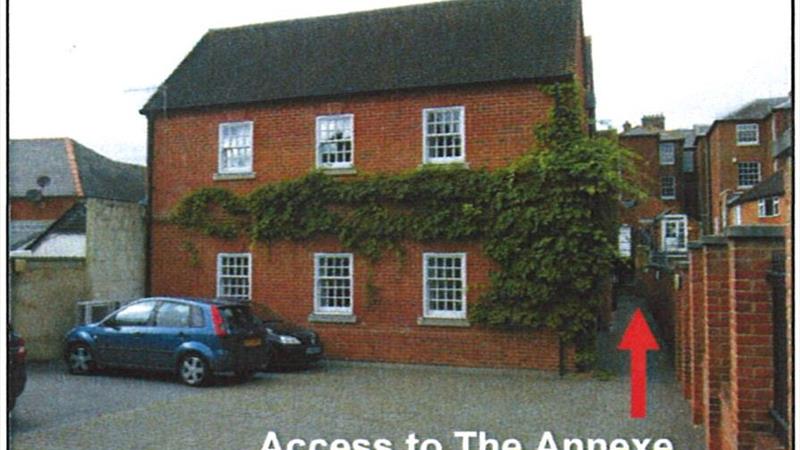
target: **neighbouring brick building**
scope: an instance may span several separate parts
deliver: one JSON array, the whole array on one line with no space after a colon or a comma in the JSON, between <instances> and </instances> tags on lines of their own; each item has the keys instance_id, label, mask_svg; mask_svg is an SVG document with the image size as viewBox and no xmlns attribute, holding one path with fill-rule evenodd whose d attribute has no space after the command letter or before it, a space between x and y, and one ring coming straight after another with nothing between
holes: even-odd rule
<instances>
[{"instance_id":1,"label":"neighbouring brick building","mask_svg":"<svg viewBox=\"0 0 800 450\"><path fill-rule=\"evenodd\" d=\"M636 155L634 173L627 176L644 190L645 197L641 199L624 199L621 214L621 239L632 242L629 246L632 250L636 246L644 247L670 258L686 258L688 241L699 236L698 185L698 176L696 156L697 141L705 132L707 127L699 125L689 129L666 130L664 115L642 116L641 126L632 127L627 122L619 138L620 144L629 149Z\"/></svg>"},{"instance_id":2,"label":"neighbouring brick building","mask_svg":"<svg viewBox=\"0 0 800 450\"><path fill-rule=\"evenodd\" d=\"M700 202L703 219L704 234L719 234L728 226L736 224L747 224L744 217L730 217L730 210L739 197L779 170L777 160L773 158L773 149L787 129L791 128L791 103L789 97L775 97L754 100L720 119L714 121L703 140L699 157L703 158L703 172L701 176L706 184L702 192ZM766 215L773 215L770 209Z\"/></svg>"},{"instance_id":3,"label":"neighbouring brick building","mask_svg":"<svg viewBox=\"0 0 800 450\"><path fill-rule=\"evenodd\" d=\"M792 319L793 308L792 209L793 146L792 103L788 97L755 100L712 124L706 133L699 133L695 143L697 204L702 230L688 245L688 261L672 259L666 264L650 263L637 274L654 315L669 342L674 342L676 374L691 405L693 421L705 427L707 448L711 450L776 450L793 448L793 382L792 357L794 350ZM656 160L651 151L657 140L651 132L644 137L627 138L630 147L651 149L649 159ZM686 204L681 206L689 215L692 207Z\"/></svg>"},{"instance_id":4,"label":"neighbouring brick building","mask_svg":"<svg viewBox=\"0 0 800 450\"><path fill-rule=\"evenodd\" d=\"M343 181L357 174L398 173L429 165L452 164L492 170L506 166L533 146L533 126L544 121L553 102L540 88L553 82L576 80L585 87L587 116L593 117L590 51L583 30L579 0L462 0L209 31L141 110L148 120L150 191L149 293L153 295L236 296L264 303L288 319L317 328L334 358L480 366L558 368L559 342L553 333L489 330L468 322L466 311L488 284L493 262L481 252L481 243L405 242L405 263L388 256L377 263L373 281L382 294L379 304L367 304L368 261L345 248L334 238L316 238L304 243L279 242L264 246L244 240L214 239L170 225L165 219L180 199L200 187L219 186L243 194L265 184L296 178L318 169ZM447 292L438 292L425 274L439 274ZM195 260L182 246L188 241L197 249Z\"/></svg>"}]
</instances>

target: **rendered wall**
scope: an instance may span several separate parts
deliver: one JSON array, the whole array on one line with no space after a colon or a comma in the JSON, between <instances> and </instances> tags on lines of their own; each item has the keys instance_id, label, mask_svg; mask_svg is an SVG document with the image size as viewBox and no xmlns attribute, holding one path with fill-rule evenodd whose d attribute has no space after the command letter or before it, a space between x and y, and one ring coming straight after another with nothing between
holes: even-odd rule
<instances>
[{"instance_id":1,"label":"rendered wall","mask_svg":"<svg viewBox=\"0 0 800 450\"><path fill-rule=\"evenodd\" d=\"M145 264L145 245L146 227L144 219L144 208L141 204L99 199L87 199L87 247L86 252L88 275L92 300L128 300L144 296Z\"/></svg>"},{"instance_id":2,"label":"rendered wall","mask_svg":"<svg viewBox=\"0 0 800 450\"><path fill-rule=\"evenodd\" d=\"M84 260L80 258L68 258L28 259L12 258L10 268L10 291L11 295L10 316L12 325L25 339L29 359L34 361L61 358L63 337L74 324L76 315L75 306L77 301L88 299L89 289Z\"/></svg>"}]
</instances>

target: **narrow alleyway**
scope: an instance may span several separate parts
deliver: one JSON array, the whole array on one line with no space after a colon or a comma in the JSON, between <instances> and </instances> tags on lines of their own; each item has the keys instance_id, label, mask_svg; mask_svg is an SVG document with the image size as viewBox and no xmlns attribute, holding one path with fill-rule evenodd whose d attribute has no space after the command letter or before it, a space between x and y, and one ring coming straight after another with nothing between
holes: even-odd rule
<instances>
[{"instance_id":1,"label":"narrow alleyway","mask_svg":"<svg viewBox=\"0 0 800 450\"><path fill-rule=\"evenodd\" d=\"M671 355L671 349L665 346L663 339L659 335L659 331L655 321L649 311L645 300L632 295L623 294L618 296L617 308L614 312L611 326L609 331L600 333L598 341L600 359L597 364L599 368L614 374L619 377L629 377L629 369L630 353L626 351L618 351L617 347L636 308L641 309L659 343L661 350L648 353L648 381L653 382L678 384L675 380L673 363Z\"/></svg>"}]
</instances>

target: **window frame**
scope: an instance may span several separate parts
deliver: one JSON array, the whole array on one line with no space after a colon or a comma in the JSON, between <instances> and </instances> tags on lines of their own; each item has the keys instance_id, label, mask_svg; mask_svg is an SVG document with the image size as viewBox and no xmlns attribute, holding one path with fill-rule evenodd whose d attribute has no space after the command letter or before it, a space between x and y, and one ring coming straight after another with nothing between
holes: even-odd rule
<instances>
[{"instance_id":1,"label":"window frame","mask_svg":"<svg viewBox=\"0 0 800 450\"><path fill-rule=\"evenodd\" d=\"M314 254L314 264L313 287L314 302L313 309L314 314L325 315L341 315L346 316L353 315L353 310L355 301L354 276L354 257L353 253L333 253L319 252ZM349 274L348 278L350 294L348 307L340 307L322 306L320 303L321 298L319 281L322 279L319 275L321 258L347 258L349 263ZM330 277L323 277L334 279Z\"/></svg>"},{"instance_id":2,"label":"window frame","mask_svg":"<svg viewBox=\"0 0 800 450\"><path fill-rule=\"evenodd\" d=\"M668 253L684 253L688 251L688 217L683 214L672 214L670 215L665 215L661 221L661 250ZM666 234L668 223L680 223L683 228L683 239L680 246L668 249L666 243L667 238Z\"/></svg>"},{"instance_id":3,"label":"window frame","mask_svg":"<svg viewBox=\"0 0 800 450\"><path fill-rule=\"evenodd\" d=\"M660 181L660 198L663 200L675 200L677 196L676 177L672 175L664 175L666 176L661 176ZM671 185L672 195L665 195L664 192L665 185L664 184L665 179L671 179Z\"/></svg>"},{"instance_id":4,"label":"window frame","mask_svg":"<svg viewBox=\"0 0 800 450\"><path fill-rule=\"evenodd\" d=\"M464 106L446 106L444 107L439 107L423 108L422 113L422 140L423 164L439 164L462 163L466 162L466 118ZM460 156L456 157L429 157L428 136L428 114L431 112L443 112L448 110L453 111L458 111L460 119L459 124Z\"/></svg>"},{"instance_id":5,"label":"window frame","mask_svg":"<svg viewBox=\"0 0 800 450\"><path fill-rule=\"evenodd\" d=\"M463 320L467 319L468 298L467 275L467 252L425 252L423 255L423 262L422 266L423 272L423 281L422 285L423 295L423 317L435 319L452 319ZM438 258L455 258L457 257L461 259L461 281L462 285L461 290L462 293L460 301L462 306L461 311L452 311L430 310L430 299L428 287L428 280L429 258Z\"/></svg>"},{"instance_id":6,"label":"window frame","mask_svg":"<svg viewBox=\"0 0 800 450\"><path fill-rule=\"evenodd\" d=\"M675 143L671 142L659 142L659 165L664 166L674 166L676 161L676 147ZM670 149L671 158L665 158L664 156L665 154L664 149Z\"/></svg>"},{"instance_id":7,"label":"window frame","mask_svg":"<svg viewBox=\"0 0 800 450\"><path fill-rule=\"evenodd\" d=\"M760 144L760 131L758 123L744 123L740 124L736 124L736 142L737 146L752 146ZM755 140L742 141L740 133L752 132L750 131L755 131Z\"/></svg>"},{"instance_id":8,"label":"window frame","mask_svg":"<svg viewBox=\"0 0 800 450\"><path fill-rule=\"evenodd\" d=\"M355 122L353 113L343 113L345 114L322 115L317 116L315 122L315 155L316 167L322 169L348 169L354 167L355 145ZM320 148L321 141L320 138L321 132L320 123L325 120L338 120L344 118L349 119L350 125L350 161L345 163L323 163Z\"/></svg>"},{"instance_id":9,"label":"window frame","mask_svg":"<svg viewBox=\"0 0 800 450\"><path fill-rule=\"evenodd\" d=\"M761 165L761 161L744 161L740 162L737 162L737 189L747 189L751 188L761 182L762 178ZM757 175L755 181L751 184L741 184L742 178L742 165L748 165L753 164L757 169Z\"/></svg>"},{"instance_id":10,"label":"window frame","mask_svg":"<svg viewBox=\"0 0 800 450\"><path fill-rule=\"evenodd\" d=\"M252 282L252 276L253 270L252 257L252 253L217 253L216 276L216 298L224 298L243 299L248 300L252 299L252 293L253 289ZM222 266L223 258L237 258L240 257L247 257L247 267L248 271L247 276L247 283L248 295L245 297L237 295L232 296L228 295L223 295L223 288L222 281L223 277L222 270ZM240 275L236 277L242 278ZM225 276L230 278L230 275Z\"/></svg>"},{"instance_id":11,"label":"window frame","mask_svg":"<svg viewBox=\"0 0 800 450\"><path fill-rule=\"evenodd\" d=\"M779 217L781 213L780 210L780 196L772 196L759 199L758 204L758 218L764 218ZM767 201L771 202L771 213L768 213L767 208Z\"/></svg>"},{"instance_id":12,"label":"window frame","mask_svg":"<svg viewBox=\"0 0 800 450\"><path fill-rule=\"evenodd\" d=\"M246 174L253 173L254 153L253 128L254 130L253 121L238 121L234 122L223 122L218 124L218 162L217 173L227 175ZM225 148L223 138L224 129L229 128L237 127L240 126L247 126L249 129L249 163L246 167L223 168L223 156Z\"/></svg>"}]
</instances>

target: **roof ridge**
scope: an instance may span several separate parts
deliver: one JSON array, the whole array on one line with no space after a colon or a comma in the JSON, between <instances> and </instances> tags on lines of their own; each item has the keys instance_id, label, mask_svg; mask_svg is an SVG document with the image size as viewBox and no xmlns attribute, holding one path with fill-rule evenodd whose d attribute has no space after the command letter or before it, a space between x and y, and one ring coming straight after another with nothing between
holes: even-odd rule
<instances>
[{"instance_id":1,"label":"roof ridge","mask_svg":"<svg viewBox=\"0 0 800 450\"><path fill-rule=\"evenodd\" d=\"M208 28L207 33L232 31L249 28L259 28L268 26L288 24L298 22L307 22L324 19L338 19L344 17L384 13L389 12L393 13L401 10L422 9L426 9L432 7L441 7L446 4L451 3L467 3L490 2L497 2L497 0L430 0L421 3L393 6L375 8L348 12L290 18L270 21L216 28Z\"/></svg>"},{"instance_id":2,"label":"roof ridge","mask_svg":"<svg viewBox=\"0 0 800 450\"><path fill-rule=\"evenodd\" d=\"M82 197L85 195L80 177L80 173L77 162L74 149L74 141L69 138L64 138L65 145L65 149L70 170L77 196Z\"/></svg>"}]
</instances>

